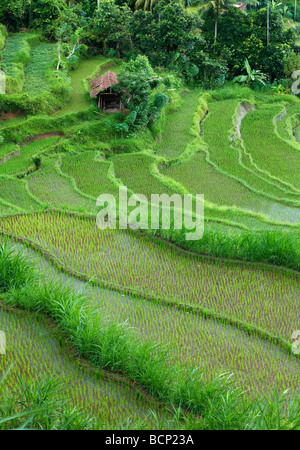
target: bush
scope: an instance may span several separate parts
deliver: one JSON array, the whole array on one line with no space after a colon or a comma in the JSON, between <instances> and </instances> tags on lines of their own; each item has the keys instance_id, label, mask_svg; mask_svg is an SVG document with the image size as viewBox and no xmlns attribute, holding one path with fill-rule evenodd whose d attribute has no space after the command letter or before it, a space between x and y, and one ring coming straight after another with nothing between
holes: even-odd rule
<instances>
[{"instance_id":1,"label":"bush","mask_svg":"<svg viewBox=\"0 0 300 450\"><path fill-rule=\"evenodd\" d=\"M6 36L7 38L7 33L6 29L4 25L0 24L0 50L2 50L5 44Z\"/></svg>"}]
</instances>

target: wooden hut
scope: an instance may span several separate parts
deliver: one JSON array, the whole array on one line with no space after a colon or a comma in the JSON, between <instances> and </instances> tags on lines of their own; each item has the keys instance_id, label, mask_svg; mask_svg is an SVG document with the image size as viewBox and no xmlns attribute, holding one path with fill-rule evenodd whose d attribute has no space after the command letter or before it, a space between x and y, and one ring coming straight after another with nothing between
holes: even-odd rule
<instances>
[{"instance_id":1,"label":"wooden hut","mask_svg":"<svg viewBox=\"0 0 300 450\"><path fill-rule=\"evenodd\" d=\"M116 73L109 71L104 73L101 77L97 78L91 82L91 86L90 97L93 98L97 97L97 103L99 108L105 111L110 112L114 112L123 110L124 106L122 102L122 93L117 93L112 91L112 86L117 84L118 82Z\"/></svg>"}]
</instances>

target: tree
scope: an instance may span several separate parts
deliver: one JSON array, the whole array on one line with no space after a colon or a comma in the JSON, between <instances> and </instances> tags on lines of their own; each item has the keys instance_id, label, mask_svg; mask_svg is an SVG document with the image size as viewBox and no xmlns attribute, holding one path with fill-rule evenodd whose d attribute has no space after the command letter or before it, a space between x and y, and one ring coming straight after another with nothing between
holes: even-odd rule
<instances>
[{"instance_id":1,"label":"tree","mask_svg":"<svg viewBox=\"0 0 300 450\"><path fill-rule=\"evenodd\" d=\"M142 127L147 125L153 116L159 109L159 112L166 103L166 97L156 95L152 95L152 90L157 87L162 79L155 73L146 56L139 55L135 60L131 60L127 63L122 64L120 72L118 76L118 84L113 88L123 93L124 101L127 107L131 112L128 118L130 125Z\"/></svg>"},{"instance_id":2,"label":"tree","mask_svg":"<svg viewBox=\"0 0 300 450\"><path fill-rule=\"evenodd\" d=\"M62 56L65 56L68 61L73 55L80 46L80 40L83 33L84 28L86 21L80 5L76 5L65 9L56 22L56 37L58 41L58 45L57 49L58 53L58 61L56 69L59 70L61 64Z\"/></svg>"},{"instance_id":3,"label":"tree","mask_svg":"<svg viewBox=\"0 0 300 450\"><path fill-rule=\"evenodd\" d=\"M259 70L255 70L251 69L248 59L245 59L244 66L246 70L247 74L248 75L241 75L237 77L235 77L233 81L235 82L242 83L247 83L248 87L250 88L252 83L255 82L259 82L265 85L265 82L264 82L267 78L266 74L263 73Z\"/></svg>"},{"instance_id":4,"label":"tree","mask_svg":"<svg viewBox=\"0 0 300 450\"><path fill-rule=\"evenodd\" d=\"M251 10L254 6L254 9L258 8L256 7L259 6L261 2L258 0L244 0L244 2L245 4L250 6L250 8Z\"/></svg>"},{"instance_id":5,"label":"tree","mask_svg":"<svg viewBox=\"0 0 300 450\"><path fill-rule=\"evenodd\" d=\"M293 72L299 69L300 65L300 54L297 53L293 51L288 51L285 56L283 60L283 68L286 79L286 92L288 92L289 86L289 81L291 77Z\"/></svg>"}]
</instances>

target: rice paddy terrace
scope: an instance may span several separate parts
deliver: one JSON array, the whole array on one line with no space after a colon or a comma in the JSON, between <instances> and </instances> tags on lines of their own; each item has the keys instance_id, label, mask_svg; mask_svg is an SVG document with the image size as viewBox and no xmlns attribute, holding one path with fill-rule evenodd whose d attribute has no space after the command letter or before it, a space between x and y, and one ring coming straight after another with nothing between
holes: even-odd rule
<instances>
[{"instance_id":1,"label":"rice paddy terrace","mask_svg":"<svg viewBox=\"0 0 300 450\"><path fill-rule=\"evenodd\" d=\"M273 389L297 391L299 384L299 358L291 350L293 332L299 328L300 300L300 152L299 133L300 103L297 97L286 95L257 94L245 88L231 88L205 93L198 90L180 89L180 105L174 109L171 101L158 133L146 131L135 137L124 138L110 128L115 117L98 111L87 95L86 88L89 78L112 67L117 71L120 63L102 56L84 61L70 74L72 90L69 103L53 114L27 115L0 120L0 133L5 140L0 149L0 226L3 237L8 236L33 260L40 273L53 280L59 280L76 290L84 290L90 307L97 305L107 320L127 321L141 341L151 340L158 344L170 345L175 363L187 368L195 366L205 369L205 378L211 379L220 372L234 373L237 384L247 390L250 396L270 393ZM137 387L124 379L109 378L106 372L95 374L89 365L83 373L69 346L60 344L64 340L43 317L10 309L2 302L0 306L0 329L16 337L11 356L17 363L15 374L30 366L25 376L32 380L39 371L53 370L70 380L65 396L95 413L99 402L104 406L97 413L99 420L113 426L130 416L145 417L149 427L153 425L147 414L151 401L136 392ZM96 199L102 192L118 196L119 185L126 185L131 193L152 194L205 194L205 231L202 241L189 247L168 235L155 236L129 230L99 230L96 225ZM21 34L9 36L1 55L2 64L20 91L38 95L48 89L47 77L54 50L52 44L40 42L37 37ZM28 62L18 74L12 53L16 51L28 52ZM2 371L11 360L1 359ZM13 378L9 389L14 389L17 380Z\"/></svg>"}]
</instances>

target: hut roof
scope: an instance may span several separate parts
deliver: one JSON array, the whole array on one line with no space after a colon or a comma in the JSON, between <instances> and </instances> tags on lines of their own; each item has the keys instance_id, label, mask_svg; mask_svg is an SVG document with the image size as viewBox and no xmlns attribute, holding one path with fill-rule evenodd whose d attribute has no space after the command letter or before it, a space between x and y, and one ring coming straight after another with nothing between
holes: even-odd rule
<instances>
[{"instance_id":1,"label":"hut roof","mask_svg":"<svg viewBox=\"0 0 300 450\"><path fill-rule=\"evenodd\" d=\"M102 77L97 78L91 82L91 86L90 97L93 98L101 91L104 91L113 85L118 83L117 77L116 73L112 72L113 71L109 71L105 73L101 76Z\"/></svg>"}]
</instances>

